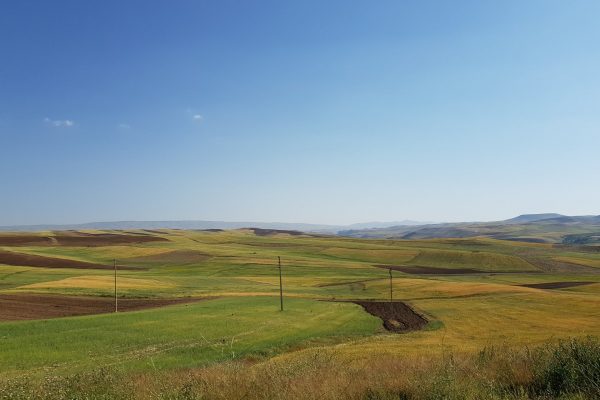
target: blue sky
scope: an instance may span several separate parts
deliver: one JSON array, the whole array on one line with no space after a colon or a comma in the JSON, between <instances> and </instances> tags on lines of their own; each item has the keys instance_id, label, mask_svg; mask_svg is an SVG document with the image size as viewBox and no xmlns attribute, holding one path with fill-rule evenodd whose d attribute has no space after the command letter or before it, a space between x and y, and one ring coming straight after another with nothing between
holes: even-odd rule
<instances>
[{"instance_id":1,"label":"blue sky","mask_svg":"<svg viewBox=\"0 0 600 400\"><path fill-rule=\"evenodd\" d=\"M201 219L337 223L406 219L447 221L500 219L531 212L558 212L568 214L600 214L600 24L600 3L596 1L196 1L2 1L0 16L0 225L125 220Z\"/></svg>"}]
</instances>

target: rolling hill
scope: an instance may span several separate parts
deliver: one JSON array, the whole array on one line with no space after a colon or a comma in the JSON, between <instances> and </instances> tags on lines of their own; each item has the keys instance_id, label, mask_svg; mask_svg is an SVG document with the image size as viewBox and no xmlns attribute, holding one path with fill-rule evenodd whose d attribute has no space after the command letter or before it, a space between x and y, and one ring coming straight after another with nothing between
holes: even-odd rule
<instances>
[{"instance_id":1,"label":"rolling hill","mask_svg":"<svg viewBox=\"0 0 600 400\"><path fill-rule=\"evenodd\" d=\"M600 216L566 216L558 214L526 214L503 221L487 222L429 224L416 226L409 226L401 225L387 228L354 230L344 230L337 233L342 236L360 238L422 239L485 237L504 240L520 241L538 243L555 243L589 245L600 244Z\"/></svg>"}]
</instances>

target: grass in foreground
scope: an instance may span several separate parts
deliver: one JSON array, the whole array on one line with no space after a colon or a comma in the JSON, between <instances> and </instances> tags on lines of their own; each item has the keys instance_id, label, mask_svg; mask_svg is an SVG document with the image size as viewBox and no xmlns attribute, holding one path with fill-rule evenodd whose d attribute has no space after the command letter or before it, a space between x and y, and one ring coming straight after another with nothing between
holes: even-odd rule
<instances>
[{"instance_id":1,"label":"grass in foreground","mask_svg":"<svg viewBox=\"0 0 600 400\"><path fill-rule=\"evenodd\" d=\"M311 350L284 362L277 359L251 365L247 363L229 362L199 369L159 373L130 375L106 369L90 373L48 379L44 381L10 380L0 383L0 400L43 399L61 400L92 399L220 399L338 399L373 400L404 399L408 400L449 399L498 399L514 400L529 399L596 399L600 397L600 343L595 337L553 342L533 349L527 348L488 347L472 355L445 354L435 357L381 357L350 361L337 357L335 351Z\"/></svg>"}]
</instances>

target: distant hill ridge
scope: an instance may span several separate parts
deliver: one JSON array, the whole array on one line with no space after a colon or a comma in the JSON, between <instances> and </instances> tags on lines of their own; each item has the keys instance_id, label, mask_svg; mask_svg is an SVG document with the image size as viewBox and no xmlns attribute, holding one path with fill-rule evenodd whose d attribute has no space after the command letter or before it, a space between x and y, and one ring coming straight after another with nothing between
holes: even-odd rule
<instances>
[{"instance_id":1,"label":"distant hill ridge","mask_svg":"<svg viewBox=\"0 0 600 400\"><path fill-rule=\"evenodd\" d=\"M261 222L249 221L232 221L184 220L167 220L163 221L118 221L96 222L77 224L50 224L26 225L0 226L0 231L38 231L61 230L86 230L90 229L109 230L149 229L235 229L251 227L264 229L291 230L336 234L339 230L382 228L400 225L404 226L423 225L427 222L412 221L408 220L388 222L370 222L347 225L335 225L300 223Z\"/></svg>"},{"instance_id":2,"label":"distant hill ridge","mask_svg":"<svg viewBox=\"0 0 600 400\"><path fill-rule=\"evenodd\" d=\"M506 223L525 223L543 220L548 219L553 219L557 218L566 217L564 215L553 213L545 213L541 214L525 214L503 221Z\"/></svg>"},{"instance_id":3,"label":"distant hill ridge","mask_svg":"<svg viewBox=\"0 0 600 400\"><path fill-rule=\"evenodd\" d=\"M336 234L341 236L361 238L420 239L453 238L487 237L496 239L542 243L561 243L573 245L597 245L600 250L600 215L570 216L554 213L543 213L541 214L524 214L507 220L487 222L429 223L422 223L408 220L393 222L371 222L348 225L335 225L296 223L239 222L194 220L178 221L120 221L62 225L25 225L0 227L0 231L84 230L92 229L109 230L153 229L198 229L196 230L254 228L268 230L296 231L326 234Z\"/></svg>"},{"instance_id":4,"label":"distant hill ridge","mask_svg":"<svg viewBox=\"0 0 600 400\"><path fill-rule=\"evenodd\" d=\"M486 237L505 240L546 243L557 243L587 245L600 245L600 215L570 216L553 213L546 213L542 214L526 214L502 221L484 222L471 222L432 224L413 226L397 226L385 228L377 228L357 230L344 230L337 233L342 236L364 238L418 239L453 238Z\"/></svg>"}]
</instances>

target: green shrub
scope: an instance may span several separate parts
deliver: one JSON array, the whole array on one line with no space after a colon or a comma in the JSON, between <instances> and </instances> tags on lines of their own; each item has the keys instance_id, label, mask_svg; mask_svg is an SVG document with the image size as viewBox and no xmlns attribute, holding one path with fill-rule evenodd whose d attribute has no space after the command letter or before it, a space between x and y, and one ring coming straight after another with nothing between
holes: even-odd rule
<instances>
[{"instance_id":1,"label":"green shrub","mask_svg":"<svg viewBox=\"0 0 600 400\"><path fill-rule=\"evenodd\" d=\"M597 338L589 337L585 339L573 339L561 341L557 344L546 347L543 351L542 362L536 365L533 386L536 393L557 396L568 394L582 394L594 398L600 398L600 343Z\"/></svg>"}]
</instances>

